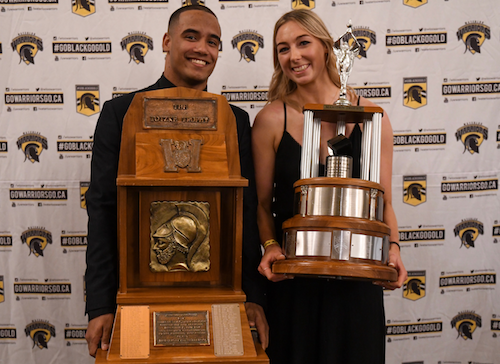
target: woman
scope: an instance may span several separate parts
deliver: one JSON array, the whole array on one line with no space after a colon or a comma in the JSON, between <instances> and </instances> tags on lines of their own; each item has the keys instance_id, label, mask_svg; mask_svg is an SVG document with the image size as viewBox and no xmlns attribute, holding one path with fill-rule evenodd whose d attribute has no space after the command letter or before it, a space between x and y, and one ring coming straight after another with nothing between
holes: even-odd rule
<instances>
[{"instance_id":1,"label":"woman","mask_svg":"<svg viewBox=\"0 0 500 364\"><path fill-rule=\"evenodd\" d=\"M272 274L271 266L274 261L284 259L280 245L272 240L281 241L282 233L281 224L293 215L293 184L299 177L301 145L303 130L302 106L308 103L331 104L338 99L340 88L339 74L336 69L333 51L333 41L325 25L316 14L308 10L294 10L282 16L275 25L273 42L274 56L274 72L269 92L269 102L257 116L252 130L252 143L255 165L258 199L258 220L260 235L265 251L258 271L270 280L268 292L268 318L270 329L270 339L268 353L272 363L300 364L305 363L383 363L385 355L385 326L382 285L391 289L400 288L406 277L406 271L401 260L398 244L390 244L389 263L398 270L398 281L393 283L381 283L377 285L367 282L301 278L289 280L283 275ZM390 242L398 242L397 222L391 203L392 153L392 128L385 112L382 122L381 185L385 188L384 201L384 221L391 229ZM324 165L327 154L327 140L336 134L336 124L322 123L320 159ZM361 129L353 124L346 124L346 136L350 137L354 145L360 141ZM370 106L374 104L349 92L348 96L353 105Z\"/></svg>"}]
</instances>

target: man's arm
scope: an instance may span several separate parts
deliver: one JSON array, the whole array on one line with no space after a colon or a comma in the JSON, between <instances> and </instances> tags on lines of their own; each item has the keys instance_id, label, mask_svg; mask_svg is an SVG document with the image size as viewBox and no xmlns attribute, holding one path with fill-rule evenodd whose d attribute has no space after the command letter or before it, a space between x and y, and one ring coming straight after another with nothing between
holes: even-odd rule
<instances>
[{"instance_id":1,"label":"man's arm","mask_svg":"<svg viewBox=\"0 0 500 364\"><path fill-rule=\"evenodd\" d=\"M106 350L109 343L111 328L116 307L117 277L117 213L116 180L121 134L121 122L111 102L105 102L95 130L91 169L91 181L89 189L86 194L88 221L88 243L86 257L87 268L85 276L86 288L86 312L89 317L89 324L86 337L89 347L89 353L94 357L100 341L101 347Z\"/></svg>"}]
</instances>

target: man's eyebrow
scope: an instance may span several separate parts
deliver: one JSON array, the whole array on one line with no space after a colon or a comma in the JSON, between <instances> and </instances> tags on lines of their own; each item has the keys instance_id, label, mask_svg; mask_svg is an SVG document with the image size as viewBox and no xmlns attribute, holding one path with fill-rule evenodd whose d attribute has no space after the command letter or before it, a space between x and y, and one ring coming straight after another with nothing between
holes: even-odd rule
<instances>
[{"instance_id":1,"label":"man's eyebrow","mask_svg":"<svg viewBox=\"0 0 500 364\"><path fill-rule=\"evenodd\" d=\"M211 34L210 37L213 38L215 38L219 43L221 41L219 36L215 34Z\"/></svg>"},{"instance_id":2,"label":"man's eyebrow","mask_svg":"<svg viewBox=\"0 0 500 364\"><path fill-rule=\"evenodd\" d=\"M201 33L201 32L195 29L190 28L183 30L182 34L187 34L192 33L198 35L202 34ZM209 37L211 38L215 38L219 43L220 41L220 37L216 34L210 34Z\"/></svg>"}]
</instances>

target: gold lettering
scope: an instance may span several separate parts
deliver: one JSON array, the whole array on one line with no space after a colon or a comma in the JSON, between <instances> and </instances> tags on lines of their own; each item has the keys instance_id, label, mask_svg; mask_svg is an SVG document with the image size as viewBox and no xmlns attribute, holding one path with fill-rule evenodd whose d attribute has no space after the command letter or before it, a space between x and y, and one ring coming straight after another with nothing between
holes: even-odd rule
<instances>
[{"instance_id":1,"label":"gold lettering","mask_svg":"<svg viewBox=\"0 0 500 364\"><path fill-rule=\"evenodd\" d=\"M186 117L181 119L182 123L208 123L210 122L210 118L208 117Z\"/></svg>"},{"instance_id":2,"label":"gold lettering","mask_svg":"<svg viewBox=\"0 0 500 364\"><path fill-rule=\"evenodd\" d=\"M153 123L177 123L178 120L177 117L163 116L150 116L150 122Z\"/></svg>"}]
</instances>

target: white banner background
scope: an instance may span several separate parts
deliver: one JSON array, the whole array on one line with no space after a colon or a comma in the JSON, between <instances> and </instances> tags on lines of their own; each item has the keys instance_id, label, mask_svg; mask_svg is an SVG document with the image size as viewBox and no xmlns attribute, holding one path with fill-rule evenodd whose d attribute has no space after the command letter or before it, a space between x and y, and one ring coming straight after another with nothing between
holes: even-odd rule
<instances>
[{"instance_id":1,"label":"white banner background","mask_svg":"<svg viewBox=\"0 0 500 364\"><path fill-rule=\"evenodd\" d=\"M380 97L371 98L389 113L396 139L393 176L393 202L398 218L403 259L411 276L404 289L385 293L387 328L387 363L500 363L500 295L495 278L500 266L500 207L498 189L500 142L500 66L500 3L495 0L470 1L462 0L348 0L342 1L309 1L336 39L344 30L348 20L373 35L365 57L356 60L349 82L353 88L364 88ZM137 1L95 0L91 13L74 14L71 1L43 0L0 0L0 156L0 363L90 363L85 342L84 283L87 211L81 206L81 194L90 178L90 154L87 143L91 141L99 112L86 117L77 101L77 86L98 86L98 100L94 100L94 112L115 94L133 91L154 83L162 73L164 57L161 42L171 13L181 5L181 1ZM219 62L209 82L209 92L225 94L253 117L263 106L272 72L272 34L275 21L292 7L292 0L266 1L205 1L218 16L223 30ZM153 39L143 63L136 63L119 43L130 33L139 32ZM233 37L249 31L260 35L263 43L252 60L246 61L232 45ZM55 47L68 42L99 42L112 49L109 53L77 54L56 53ZM47 139L47 144L33 164L16 143L25 133L34 133ZM44 349L39 349L25 331L33 321L42 321L56 330ZM52 239L41 252L31 251L21 237L30 227L49 231ZM38 36L42 43L31 61L22 58L12 43L22 34ZM474 52L456 33L469 22L482 24L472 37L479 40L479 52ZM456 135L459 128L476 123L477 150L473 154ZM427 33L437 34L440 44L396 45L392 43ZM470 83L490 87L492 92L449 94L450 86ZM53 94L51 103L18 102L22 94ZM472 220L475 240L462 243L462 220ZM461 319L472 323L473 332L467 339L457 331ZM44 286L56 292L26 293L26 285ZM405 93L404 79L414 78L406 88L417 83L421 91ZM411 180L420 186L411 193ZM421 140L439 141L433 144L421 144ZM428 134L439 134L434 140Z\"/></svg>"}]
</instances>

